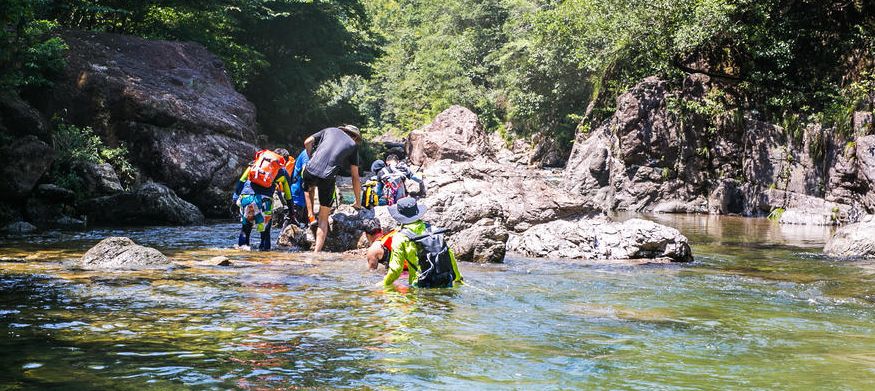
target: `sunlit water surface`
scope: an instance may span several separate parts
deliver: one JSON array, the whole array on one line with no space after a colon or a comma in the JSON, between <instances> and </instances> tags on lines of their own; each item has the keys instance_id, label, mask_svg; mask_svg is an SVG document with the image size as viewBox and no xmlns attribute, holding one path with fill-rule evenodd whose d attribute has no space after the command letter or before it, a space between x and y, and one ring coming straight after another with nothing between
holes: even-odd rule
<instances>
[{"instance_id":1,"label":"sunlit water surface","mask_svg":"<svg viewBox=\"0 0 875 391\"><path fill-rule=\"evenodd\" d=\"M66 389L227 388L262 389L305 387L395 389L441 388L446 389L753 389L875 389L875 267L865 262L836 262L817 255L830 231L777 225L761 219L695 216L649 216L655 220L681 229L694 244L694 264L629 266L510 258L505 265L461 264L467 285L457 289L384 294L376 285L382 276L367 271L364 261L329 255L245 252L229 249L236 236L236 225L222 224L190 228L156 228L44 234L22 238L2 238L0 257L27 258L26 262L0 262L0 389L51 387ZM77 270L72 261L102 237L123 234L142 244L155 246L186 266L167 271L101 273ZM211 266L202 261L217 255L227 256L235 264L230 267Z\"/></svg>"}]
</instances>

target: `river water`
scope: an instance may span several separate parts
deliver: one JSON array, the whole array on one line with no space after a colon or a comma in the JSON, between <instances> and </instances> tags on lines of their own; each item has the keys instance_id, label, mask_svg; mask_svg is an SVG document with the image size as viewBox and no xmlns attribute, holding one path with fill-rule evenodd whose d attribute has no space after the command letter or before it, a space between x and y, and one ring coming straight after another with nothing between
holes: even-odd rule
<instances>
[{"instance_id":1,"label":"river water","mask_svg":"<svg viewBox=\"0 0 875 391\"><path fill-rule=\"evenodd\" d=\"M301 387L395 389L874 389L875 381L875 265L832 261L816 255L829 234L828 230L781 226L762 219L696 216L646 217L679 228L692 241L696 262L684 265L624 265L511 258L503 265L460 264L468 285L456 289L384 294L376 285L382 275L366 271L365 262L309 254L244 252L228 248L236 236L236 225L220 224L191 228L154 228L42 234L26 238L1 238L1 257L28 257L27 262L0 262L0 390L51 387L63 389L268 389ZM166 271L99 273L76 270L69 261L108 235L125 235L144 245L155 246L189 267ZM217 268L200 262L218 254L229 257L235 266Z\"/></svg>"}]
</instances>

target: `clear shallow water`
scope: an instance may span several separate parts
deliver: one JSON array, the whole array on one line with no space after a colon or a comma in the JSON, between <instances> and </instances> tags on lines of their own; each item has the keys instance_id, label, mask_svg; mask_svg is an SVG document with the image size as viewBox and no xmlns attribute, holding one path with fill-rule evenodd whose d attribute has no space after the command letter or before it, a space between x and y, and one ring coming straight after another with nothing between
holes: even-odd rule
<instances>
[{"instance_id":1,"label":"clear shallow water","mask_svg":"<svg viewBox=\"0 0 875 391\"><path fill-rule=\"evenodd\" d=\"M693 242L697 261L688 265L600 265L580 262L509 259L507 265L460 265L468 283L464 288L403 294L381 292L375 285L382 275L368 272L362 260L284 253L252 253L226 249L237 235L233 224L191 228L167 228L42 235L20 239L2 238L1 257L32 257L25 263L0 262L0 389L55 387L67 389L226 388L265 389L300 387L398 389L423 388L463 389L874 389L875 377L875 288L872 263L840 263L816 256L829 231L775 225L765 220L692 216L652 216L657 221L680 228ZM160 249L189 267L166 271L99 273L75 270L66 260L80 255L103 236L123 234ZM229 269L205 265L200 261L223 254L235 263Z\"/></svg>"}]
</instances>

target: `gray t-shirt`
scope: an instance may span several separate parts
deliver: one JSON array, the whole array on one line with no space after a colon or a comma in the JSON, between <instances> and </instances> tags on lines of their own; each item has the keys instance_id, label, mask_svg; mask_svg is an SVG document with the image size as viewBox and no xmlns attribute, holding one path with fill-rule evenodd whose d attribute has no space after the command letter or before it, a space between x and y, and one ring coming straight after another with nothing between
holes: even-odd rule
<instances>
[{"instance_id":1,"label":"gray t-shirt","mask_svg":"<svg viewBox=\"0 0 875 391\"><path fill-rule=\"evenodd\" d=\"M315 140L315 150L306 167L307 172L314 176L322 178L328 178L336 176L340 170L341 166L359 165L358 146L352 138L344 131L338 128L326 128L312 135Z\"/></svg>"}]
</instances>

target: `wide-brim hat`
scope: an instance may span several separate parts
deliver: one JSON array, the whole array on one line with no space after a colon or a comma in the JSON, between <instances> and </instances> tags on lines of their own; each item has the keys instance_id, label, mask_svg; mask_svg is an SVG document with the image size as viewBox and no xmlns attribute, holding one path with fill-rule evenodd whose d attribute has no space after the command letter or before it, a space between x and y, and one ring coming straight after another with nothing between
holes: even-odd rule
<instances>
[{"instance_id":1,"label":"wide-brim hat","mask_svg":"<svg viewBox=\"0 0 875 391\"><path fill-rule=\"evenodd\" d=\"M356 138L361 139L362 137L359 128L353 125L343 125L339 127L339 128L355 136Z\"/></svg>"},{"instance_id":2,"label":"wide-brim hat","mask_svg":"<svg viewBox=\"0 0 875 391\"><path fill-rule=\"evenodd\" d=\"M395 204L388 207L388 211L392 218L396 220L400 224L408 224L420 220L427 210L426 206L417 203L416 199L409 197L404 197L397 201Z\"/></svg>"}]
</instances>

